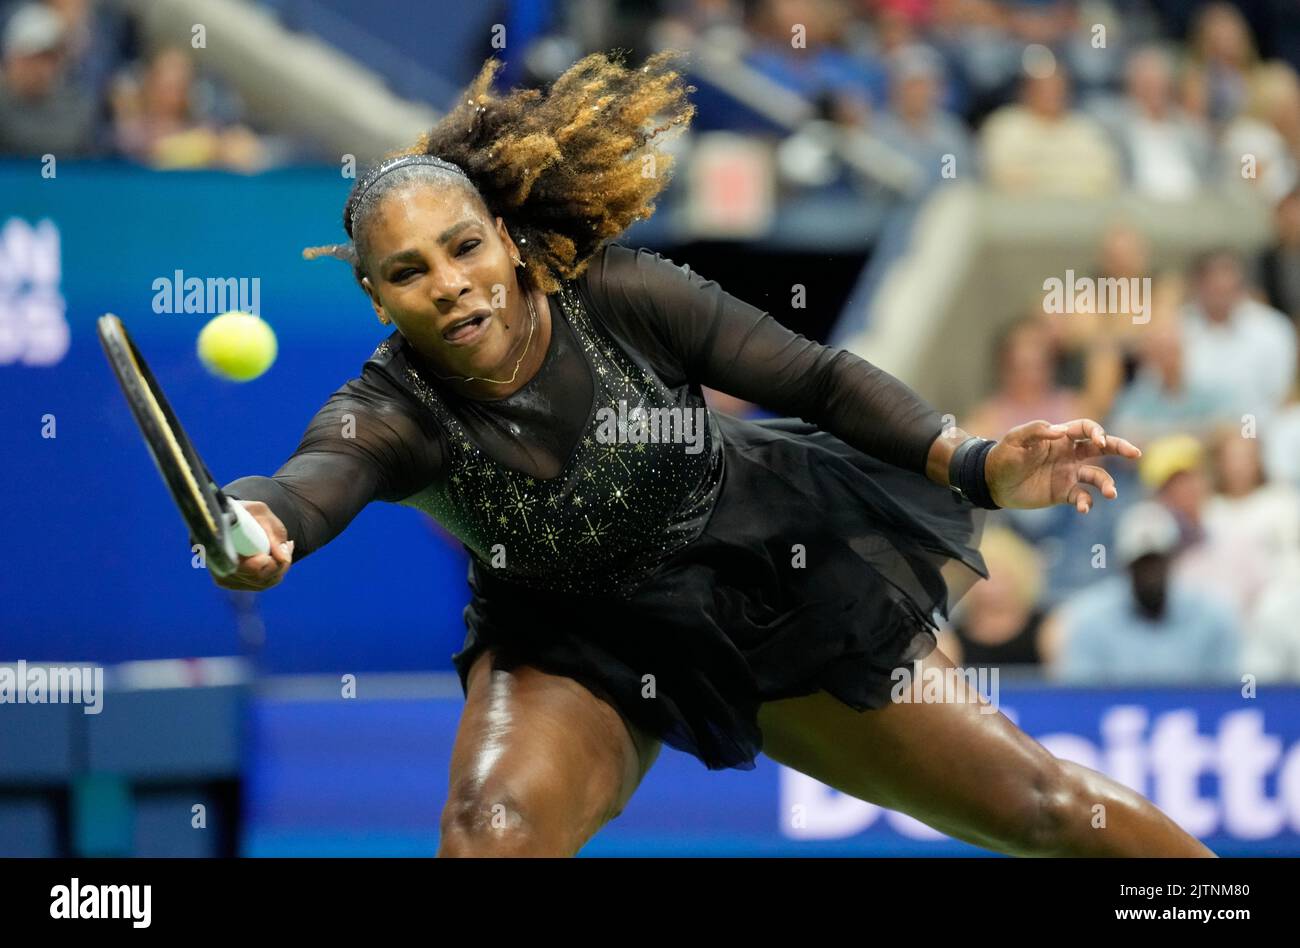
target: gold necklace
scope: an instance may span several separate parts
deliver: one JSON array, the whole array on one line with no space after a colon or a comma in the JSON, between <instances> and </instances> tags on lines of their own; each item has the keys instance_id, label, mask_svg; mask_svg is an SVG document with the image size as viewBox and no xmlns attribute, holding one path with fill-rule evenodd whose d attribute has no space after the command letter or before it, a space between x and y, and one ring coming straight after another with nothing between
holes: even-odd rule
<instances>
[{"instance_id":1,"label":"gold necklace","mask_svg":"<svg viewBox=\"0 0 1300 948\"><path fill-rule=\"evenodd\" d=\"M479 377L442 377L435 374L435 377L443 381L485 381L497 384L510 384L516 377L523 360L529 349L537 321L537 314L529 292L525 297L531 315L530 333L523 352L517 361L514 372L509 380L496 380Z\"/></svg>"}]
</instances>

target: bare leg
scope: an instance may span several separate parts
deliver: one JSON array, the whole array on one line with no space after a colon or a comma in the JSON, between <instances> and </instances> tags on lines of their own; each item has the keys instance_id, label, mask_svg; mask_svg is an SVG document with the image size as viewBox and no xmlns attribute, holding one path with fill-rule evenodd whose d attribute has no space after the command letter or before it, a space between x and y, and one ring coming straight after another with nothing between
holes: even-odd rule
<instances>
[{"instance_id":1,"label":"bare leg","mask_svg":"<svg viewBox=\"0 0 1300 948\"><path fill-rule=\"evenodd\" d=\"M970 688L961 701L886 705L883 709L858 712L824 692L762 705L758 716L767 756L853 797L906 813L951 836L1002 853L1039 856L1211 856L1215 855L1139 794L1092 769L1056 758L1000 713L979 713L978 694ZM951 668L954 664L937 649L922 664L922 668Z\"/></svg>"},{"instance_id":2,"label":"bare leg","mask_svg":"<svg viewBox=\"0 0 1300 948\"><path fill-rule=\"evenodd\" d=\"M575 854L603 825L621 812L659 751L659 742L638 731L632 733L616 710L575 681L527 667L493 669L492 652L485 652L475 663L468 679L467 698L452 754L449 796L442 815L439 856L567 856Z\"/></svg>"}]
</instances>

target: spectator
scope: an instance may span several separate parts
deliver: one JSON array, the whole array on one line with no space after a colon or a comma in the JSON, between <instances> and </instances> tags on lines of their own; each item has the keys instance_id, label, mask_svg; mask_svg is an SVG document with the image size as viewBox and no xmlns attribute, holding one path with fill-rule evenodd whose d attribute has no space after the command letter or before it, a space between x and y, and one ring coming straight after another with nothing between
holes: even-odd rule
<instances>
[{"instance_id":1,"label":"spectator","mask_svg":"<svg viewBox=\"0 0 1300 948\"><path fill-rule=\"evenodd\" d=\"M1126 94L1118 107L1100 111L1099 118L1107 127L1121 152L1127 180L1134 193L1158 199L1185 200L1194 197L1210 175L1213 155L1210 139L1203 125L1182 111L1174 101L1174 62L1162 48L1151 46L1139 49L1130 57L1126 66Z\"/></svg>"},{"instance_id":2,"label":"spectator","mask_svg":"<svg viewBox=\"0 0 1300 948\"><path fill-rule=\"evenodd\" d=\"M67 80L66 27L58 13L41 3L27 3L17 8L6 23L0 45L0 154L23 156L80 156L95 152L95 102L91 96Z\"/></svg>"},{"instance_id":3,"label":"spectator","mask_svg":"<svg viewBox=\"0 0 1300 948\"><path fill-rule=\"evenodd\" d=\"M1300 566L1292 564L1281 572L1277 579L1262 596L1253 621L1249 625L1244 648L1243 671L1253 675L1261 682L1300 682L1300 623L1296 620L1300 612Z\"/></svg>"},{"instance_id":4,"label":"spectator","mask_svg":"<svg viewBox=\"0 0 1300 948\"><path fill-rule=\"evenodd\" d=\"M1147 502L1133 506L1121 519L1116 534L1115 555L1125 574L1110 576L1069 598L1050 618L1045 635L1056 640L1050 647L1055 658L1051 670L1056 678L1074 684L1191 683L1224 682L1237 679L1240 648L1238 622L1223 603L1178 580L1171 572L1171 559L1179 544L1179 527L1168 511L1158 504Z\"/></svg>"},{"instance_id":5,"label":"spectator","mask_svg":"<svg viewBox=\"0 0 1300 948\"><path fill-rule=\"evenodd\" d=\"M1142 482L1173 515L1180 528L1181 544L1173 568L1173 577L1220 599L1238 616L1247 617L1275 573L1276 566L1260 549L1248 531L1235 521L1207 520L1206 509L1210 494L1210 485L1202 443L1188 433L1159 439L1146 447L1139 463L1139 474Z\"/></svg>"},{"instance_id":6,"label":"spectator","mask_svg":"<svg viewBox=\"0 0 1300 948\"><path fill-rule=\"evenodd\" d=\"M1248 535L1253 543L1273 564L1278 573L1300 558L1300 490L1290 483L1270 481L1263 468L1260 437L1242 437L1238 428L1220 430L1211 441L1215 492L1206 504L1205 517L1208 531L1239 530Z\"/></svg>"},{"instance_id":7,"label":"spectator","mask_svg":"<svg viewBox=\"0 0 1300 948\"><path fill-rule=\"evenodd\" d=\"M970 103L965 115L975 122L1008 100L1008 91L1014 86L1028 44L1058 47L1079 32L1079 25L1070 4L1053 2L1043 3L1028 2L1004 3L997 0L964 0L935 4L931 34L957 66L960 74L969 85Z\"/></svg>"},{"instance_id":8,"label":"spectator","mask_svg":"<svg viewBox=\"0 0 1300 948\"><path fill-rule=\"evenodd\" d=\"M119 10L108 8L98 0L45 0L63 18L66 28L66 43L69 79L99 103L106 101L112 77L124 63L135 56L137 44L134 22Z\"/></svg>"},{"instance_id":9,"label":"spectator","mask_svg":"<svg viewBox=\"0 0 1300 948\"><path fill-rule=\"evenodd\" d=\"M1253 415L1262 430L1284 402L1295 380L1297 364L1296 331L1291 321L1282 313L1248 296L1242 265L1235 252L1217 250L1203 257L1194 268L1194 299L1183 308L1183 319L1185 370L1190 383L1227 389L1231 409L1239 415Z\"/></svg>"},{"instance_id":10,"label":"spectator","mask_svg":"<svg viewBox=\"0 0 1300 948\"><path fill-rule=\"evenodd\" d=\"M222 130L198 115L194 99L195 76L193 63L187 52L179 47L165 47L154 54L139 84L129 77L123 78L114 96L116 146L125 156L158 169L222 166L245 170L258 170L266 164L266 151L259 139L247 127L236 125Z\"/></svg>"},{"instance_id":11,"label":"spectator","mask_svg":"<svg viewBox=\"0 0 1300 948\"><path fill-rule=\"evenodd\" d=\"M1276 206L1275 213L1276 245L1263 256L1260 262L1261 282L1269 304L1290 317L1294 323L1300 326L1300 187L1292 189Z\"/></svg>"},{"instance_id":12,"label":"spectator","mask_svg":"<svg viewBox=\"0 0 1300 948\"><path fill-rule=\"evenodd\" d=\"M1038 418L1058 421L1081 417L1082 403L1077 391L1054 384L1054 348L1047 328L1034 316L1014 324L1002 333L997 344L998 389L992 396L975 407L963 428L982 437L999 439L1012 428Z\"/></svg>"},{"instance_id":13,"label":"spectator","mask_svg":"<svg viewBox=\"0 0 1300 948\"><path fill-rule=\"evenodd\" d=\"M1024 195L1070 197L1095 197L1113 193L1120 185L1118 157L1112 145L1096 121L1069 108L1069 87L1063 68L1058 65L1051 73L1027 76L1022 83L1020 103L1000 108L987 119L981 132L984 170L990 183L1001 190Z\"/></svg>"},{"instance_id":14,"label":"spectator","mask_svg":"<svg viewBox=\"0 0 1300 948\"><path fill-rule=\"evenodd\" d=\"M1217 427L1239 424L1229 389L1189 378L1186 371L1179 312L1175 303L1158 299L1153 305L1152 318L1140 339L1138 367L1134 378L1119 394L1105 426L1142 447L1162 437L1183 432L1207 439Z\"/></svg>"},{"instance_id":15,"label":"spectator","mask_svg":"<svg viewBox=\"0 0 1300 948\"><path fill-rule=\"evenodd\" d=\"M942 59L932 50L921 45L900 49L890 63L890 110L873 122L874 132L884 143L912 158L923 170L930 181L939 182L950 160L953 176L970 181L975 176L968 132L960 121L939 109L938 102L943 76Z\"/></svg>"},{"instance_id":16,"label":"spectator","mask_svg":"<svg viewBox=\"0 0 1300 948\"><path fill-rule=\"evenodd\" d=\"M860 61L843 48L844 33L850 21L850 12L843 0L760 0L751 23L755 42L745 59L748 64L772 80L812 101L826 102L826 110L835 120L848 125L863 125L873 109L885 102L886 76L881 64ZM792 45L800 37L804 45Z\"/></svg>"},{"instance_id":17,"label":"spectator","mask_svg":"<svg viewBox=\"0 0 1300 948\"><path fill-rule=\"evenodd\" d=\"M1247 22L1238 10L1229 3L1210 3L1201 10L1194 25L1190 42L1193 60L1193 73L1203 87L1209 119L1218 126L1233 120L1245 105L1249 77L1259 59Z\"/></svg>"},{"instance_id":18,"label":"spectator","mask_svg":"<svg viewBox=\"0 0 1300 948\"><path fill-rule=\"evenodd\" d=\"M1297 160L1300 155L1300 82L1289 65L1275 61L1255 70L1249 90L1248 108L1225 129L1221 149L1221 160L1225 175L1232 181L1245 181L1256 188L1269 205L1274 205L1295 188L1300 178Z\"/></svg>"},{"instance_id":19,"label":"spectator","mask_svg":"<svg viewBox=\"0 0 1300 948\"><path fill-rule=\"evenodd\" d=\"M741 49L750 41L744 25L744 13L741 0L671 0L665 4L661 15L648 28L648 46L654 50L673 48L690 48L698 44L706 44L713 47Z\"/></svg>"},{"instance_id":20,"label":"spectator","mask_svg":"<svg viewBox=\"0 0 1300 948\"><path fill-rule=\"evenodd\" d=\"M941 60L936 75L935 103L942 111L952 114L961 112L964 104L965 91L955 70L949 69L939 53L928 41L926 26L933 13L912 0L874 0L875 4L871 17L862 17L845 31L846 42L856 57L874 69L879 64L885 64L889 73L893 72L895 61L916 48L923 48ZM894 78L888 75L888 94L893 94Z\"/></svg>"},{"instance_id":21,"label":"spectator","mask_svg":"<svg viewBox=\"0 0 1300 948\"><path fill-rule=\"evenodd\" d=\"M1176 281L1166 278L1152 283L1149 295L1147 280L1151 278L1149 242L1141 232L1127 223L1118 222L1107 229L1101 243L1099 264L1092 276L1098 289L1092 312L1077 310L1074 314L1043 313L1045 324L1050 327L1060 352L1056 375L1059 384L1081 389L1085 394L1088 413L1101 418L1110 410L1116 395L1136 370L1138 348L1149 323L1178 293ZM1120 290L1116 298L1100 291L1112 285Z\"/></svg>"},{"instance_id":22,"label":"spectator","mask_svg":"<svg viewBox=\"0 0 1300 948\"><path fill-rule=\"evenodd\" d=\"M957 606L951 631L944 631L940 644L946 655L958 664L969 667L1038 666L1042 660L1038 639L1044 613L1038 605L1043 585L1042 568L1034 548L1004 526L986 530L981 543L981 551L989 570L989 579L975 584Z\"/></svg>"},{"instance_id":23,"label":"spectator","mask_svg":"<svg viewBox=\"0 0 1300 948\"><path fill-rule=\"evenodd\" d=\"M1300 390L1300 382L1293 388L1292 399L1277 415L1268 428L1264 448L1264 464L1269 479L1274 482L1288 483L1300 489Z\"/></svg>"}]
</instances>

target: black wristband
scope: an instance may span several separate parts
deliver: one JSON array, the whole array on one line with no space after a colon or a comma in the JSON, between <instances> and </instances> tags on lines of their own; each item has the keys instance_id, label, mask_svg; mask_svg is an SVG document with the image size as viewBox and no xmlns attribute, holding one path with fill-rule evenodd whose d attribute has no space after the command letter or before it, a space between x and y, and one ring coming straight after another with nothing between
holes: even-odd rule
<instances>
[{"instance_id":1,"label":"black wristband","mask_svg":"<svg viewBox=\"0 0 1300 948\"><path fill-rule=\"evenodd\" d=\"M1002 509L993 500L985 476L985 460L997 441L972 436L957 447L952 456L949 468L949 486L958 496L980 507L987 509Z\"/></svg>"}]
</instances>

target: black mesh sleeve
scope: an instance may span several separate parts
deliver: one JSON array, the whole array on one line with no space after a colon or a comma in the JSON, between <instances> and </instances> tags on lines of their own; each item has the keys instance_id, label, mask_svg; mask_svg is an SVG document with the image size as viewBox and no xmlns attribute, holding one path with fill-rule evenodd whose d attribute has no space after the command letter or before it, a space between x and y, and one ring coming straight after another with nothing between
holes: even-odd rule
<instances>
[{"instance_id":1,"label":"black mesh sleeve","mask_svg":"<svg viewBox=\"0 0 1300 948\"><path fill-rule=\"evenodd\" d=\"M373 500L396 502L414 493L435 477L442 462L442 440L436 426L418 413L380 373L367 372L359 379L351 380L334 393L312 419L296 450L273 476L243 476L222 488L229 495L238 499L264 501L285 525L289 538L295 541L294 560L300 559L332 540Z\"/></svg>"},{"instance_id":2,"label":"black mesh sleeve","mask_svg":"<svg viewBox=\"0 0 1300 948\"><path fill-rule=\"evenodd\" d=\"M814 423L862 451L901 468L924 473L930 447L943 428L942 416L906 384L847 350L827 347L789 330L769 314L725 292L718 284L645 248L635 249L613 244L594 257L585 276L587 289L601 314L624 339L638 348L670 386L693 381L760 405L772 411Z\"/></svg>"}]
</instances>

